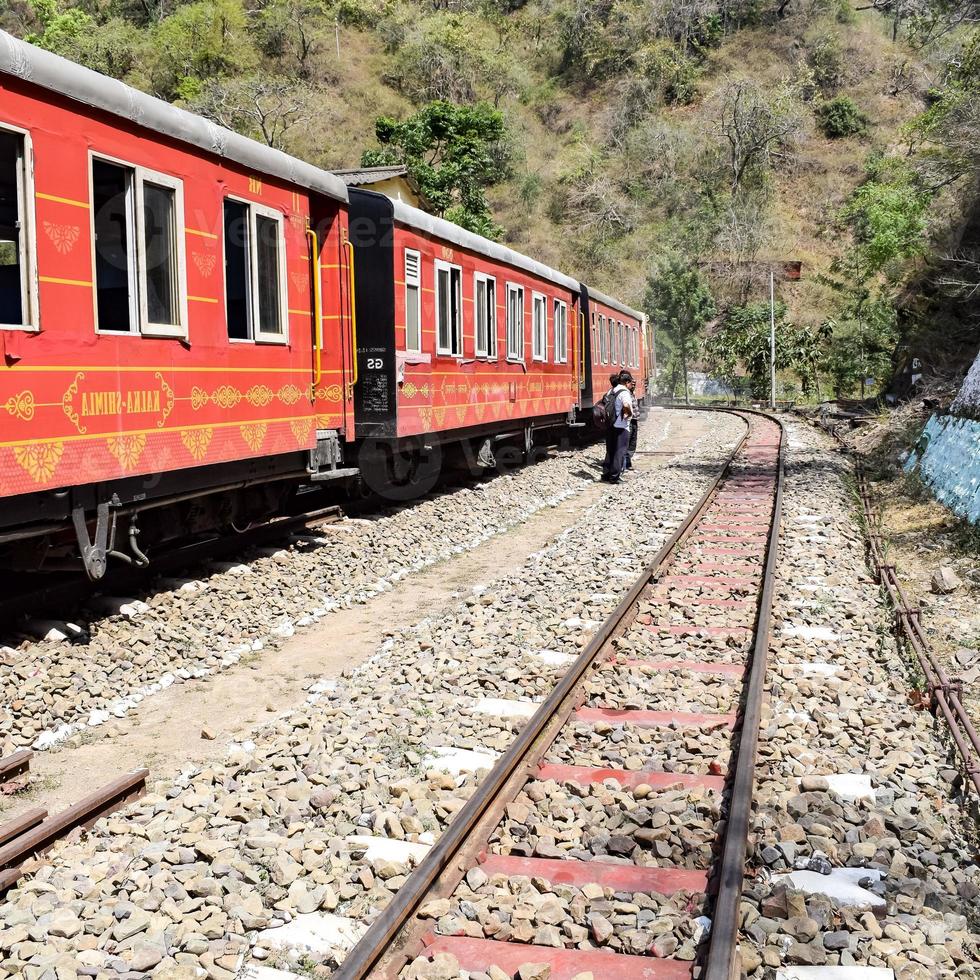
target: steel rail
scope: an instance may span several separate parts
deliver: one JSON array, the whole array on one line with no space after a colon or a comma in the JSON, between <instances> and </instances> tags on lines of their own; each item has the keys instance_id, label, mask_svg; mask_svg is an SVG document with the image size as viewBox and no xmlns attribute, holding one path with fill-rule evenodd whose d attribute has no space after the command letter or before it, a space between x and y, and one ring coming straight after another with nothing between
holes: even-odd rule
<instances>
[{"instance_id":1,"label":"steel rail","mask_svg":"<svg viewBox=\"0 0 980 980\"><path fill-rule=\"evenodd\" d=\"M746 430L704 494L658 552L555 687L437 841L334 973L334 980L361 980L372 974L394 978L417 952L418 942L411 930L419 908L435 891L450 894L470 865L463 857L483 845L502 815L502 802L517 792L532 772L537 759L543 755L574 706L580 680L597 661L610 640L623 629L642 591L658 576L708 506L748 438L750 426L746 420Z\"/></svg>"},{"instance_id":2,"label":"steel rail","mask_svg":"<svg viewBox=\"0 0 980 980\"><path fill-rule=\"evenodd\" d=\"M757 610L755 637L748 679L743 689L744 711L738 731L738 744L734 777L731 788L721 861L716 878L717 890L713 907L712 923L704 980L725 980L738 975L735 962L738 945L742 888L744 882L754 795L754 779L768 662L773 591L775 586L782 504L786 435L783 423L767 414L748 410L778 424L779 442L775 484L775 495L767 541L767 552L761 593Z\"/></svg>"},{"instance_id":3,"label":"steel rail","mask_svg":"<svg viewBox=\"0 0 980 980\"><path fill-rule=\"evenodd\" d=\"M960 699L957 681L949 678L929 644L921 623L921 607L911 605L902 587L895 568L886 558L880 531L881 522L866 475L860 460L839 434L837 425L826 425L815 419L815 425L836 440L853 463L864 517L870 563L877 579L888 597L894 613L896 637L899 643L909 649L923 674L934 714L938 711L946 722L952 739L961 757L963 771L976 792L980 797L980 736Z\"/></svg>"},{"instance_id":4,"label":"steel rail","mask_svg":"<svg viewBox=\"0 0 980 980\"><path fill-rule=\"evenodd\" d=\"M30 871L29 862L49 849L63 837L76 828L89 828L100 818L144 794L148 769L139 769L118 778L57 814L37 822L36 817L44 811L31 811L11 823L29 823L15 836L9 838L0 848L0 895ZM4 833L0 827L0 837Z\"/></svg>"}]
</instances>

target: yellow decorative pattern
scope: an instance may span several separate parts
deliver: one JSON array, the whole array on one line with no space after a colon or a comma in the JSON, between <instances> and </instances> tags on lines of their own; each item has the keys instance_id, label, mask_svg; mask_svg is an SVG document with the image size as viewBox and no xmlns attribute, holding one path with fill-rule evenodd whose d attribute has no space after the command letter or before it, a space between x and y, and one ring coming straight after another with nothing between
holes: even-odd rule
<instances>
[{"instance_id":1,"label":"yellow decorative pattern","mask_svg":"<svg viewBox=\"0 0 980 980\"><path fill-rule=\"evenodd\" d=\"M157 428L162 428L173 410L176 401L174 392L170 385L167 383L160 372L155 372L155 376L161 386L162 402L162 416L157 423Z\"/></svg>"},{"instance_id":2,"label":"yellow decorative pattern","mask_svg":"<svg viewBox=\"0 0 980 980\"><path fill-rule=\"evenodd\" d=\"M446 407L444 406L433 407L433 416L438 426L442 427L445 421L446 411Z\"/></svg>"},{"instance_id":3,"label":"yellow decorative pattern","mask_svg":"<svg viewBox=\"0 0 980 980\"><path fill-rule=\"evenodd\" d=\"M211 400L215 405L225 410L232 408L238 405L242 397L241 391L229 385L221 385L212 393Z\"/></svg>"},{"instance_id":4,"label":"yellow decorative pattern","mask_svg":"<svg viewBox=\"0 0 980 980\"><path fill-rule=\"evenodd\" d=\"M312 418L293 420L290 423L290 427L297 441L301 446L306 444L309 440L312 427Z\"/></svg>"},{"instance_id":5,"label":"yellow decorative pattern","mask_svg":"<svg viewBox=\"0 0 980 980\"><path fill-rule=\"evenodd\" d=\"M201 461L205 457L213 435L213 429L209 428L190 430L181 430L181 440L194 460Z\"/></svg>"},{"instance_id":6,"label":"yellow decorative pattern","mask_svg":"<svg viewBox=\"0 0 980 980\"><path fill-rule=\"evenodd\" d=\"M246 392L244 397L252 406L262 407L266 406L275 398L275 394L267 385L261 384L259 385L254 385Z\"/></svg>"},{"instance_id":7,"label":"yellow decorative pattern","mask_svg":"<svg viewBox=\"0 0 980 980\"><path fill-rule=\"evenodd\" d=\"M76 428L81 435L87 431L87 427L81 424L78 413L74 407L74 398L77 394L79 389L79 385L85 376L84 372L77 372L73 380L63 395L62 404L64 413Z\"/></svg>"},{"instance_id":8,"label":"yellow decorative pattern","mask_svg":"<svg viewBox=\"0 0 980 980\"><path fill-rule=\"evenodd\" d=\"M4 406L7 412L14 417L24 421L29 421L33 418L35 409L34 394L28 390L24 390L8 398Z\"/></svg>"},{"instance_id":9,"label":"yellow decorative pattern","mask_svg":"<svg viewBox=\"0 0 980 980\"><path fill-rule=\"evenodd\" d=\"M197 386L193 386L191 394L191 403L193 410L197 411L207 404L210 398L207 392Z\"/></svg>"},{"instance_id":10,"label":"yellow decorative pattern","mask_svg":"<svg viewBox=\"0 0 980 980\"><path fill-rule=\"evenodd\" d=\"M194 263L202 277L209 278L213 273L216 267L217 261L217 257L214 253L194 252L192 255Z\"/></svg>"},{"instance_id":11,"label":"yellow decorative pattern","mask_svg":"<svg viewBox=\"0 0 980 980\"><path fill-rule=\"evenodd\" d=\"M466 416L467 407L464 403L459 405L455 406L455 412L458 423L462 424Z\"/></svg>"},{"instance_id":12,"label":"yellow decorative pattern","mask_svg":"<svg viewBox=\"0 0 980 980\"><path fill-rule=\"evenodd\" d=\"M291 384L281 386L277 394L280 401L287 405L292 405L299 401L305 393L295 385Z\"/></svg>"},{"instance_id":13,"label":"yellow decorative pattern","mask_svg":"<svg viewBox=\"0 0 980 980\"><path fill-rule=\"evenodd\" d=\"M336 384L332 384L324 388L317 388L314 393L316 398L339 403L342 398L342 389L340 385Z\"/></svg>"},{"instance_id":14,"label":"yellow decorative pattern","mask_svg":"<svg viewBox=\"0 0 980 980\"><path fill-rule=\"evenodd\" d=\"M67 224L60 224L44 221L43 225L45 232L54 245L57 252L63 255L70 253L79 239L81 232L80 226Z\"/></svg>"},{"instance_id":15,"label":"yellow decorative pattern","mask_svg":"<svg viewBox=\"0 0 980 980\"><path fill-rule=\"evenodd\" d=\"M14 447L13 451L15 460L28 474L36 483L47 482L52 478L64 451L64 445L60 442L46 442Z\"/></svg>"},{"instance_id":16,"label":"yellow decorative pattern","mask_svg":"<svg viewBox=\"0 0 980 980\"><path fill-rule=\"evenodd\" d=\"M264 440L268 427L266 423L257 423L253 424L243 424L240 429L241 436L248 447L254 452L258 451Z\"/></svg>"},{"instance_id":17,"label":"yellow decorative pattern","mask_svg":"<svg viewBox=\"0 0 980 980\"><path fill-rule=\"evenodd\" d=\"M423 432L427 432L431 430L432 422L432 410L430 406L421 406L419 409L419 418L421 426Z\"/></svg>"},{"instance_id":18,"label":"yellow decorative pattern","mask_svg":"<svg viewBox=\"0 0 980 980\"><path fill-rule=\"evenodd\" d=\"M117 460L124 471L131 470L135 468L146 446L146 436L142 434L111 436L106 440L108 450Z\"/></svg>"}]
</instances>

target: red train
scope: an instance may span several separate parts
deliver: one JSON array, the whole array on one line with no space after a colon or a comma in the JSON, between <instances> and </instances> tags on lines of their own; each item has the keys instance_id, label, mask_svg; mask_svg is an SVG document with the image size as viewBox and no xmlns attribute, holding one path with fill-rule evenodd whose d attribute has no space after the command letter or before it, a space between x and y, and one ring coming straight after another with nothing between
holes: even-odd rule
<instances>
[{"instance_id":1,"label":"red train","mask_svg":"<svg viewBox=\"0 0 980 980\"><path fill-rule=\"evenodd\" d=\"M524 255L376 193L349 190L339 178L0 32L0 567L41 568L55 559L81 557L90 577L100 577L112 552L144 562L136 534L152 540L217 526L240 527L283 506L298 486L361 476L377 490L418 492L441 447L466 448L486 464L506 437L532 443L534 430L573 423L601 395L614 364L635 370L641 385L651 369L643 315Z\"/></svg>"}]
</instances>

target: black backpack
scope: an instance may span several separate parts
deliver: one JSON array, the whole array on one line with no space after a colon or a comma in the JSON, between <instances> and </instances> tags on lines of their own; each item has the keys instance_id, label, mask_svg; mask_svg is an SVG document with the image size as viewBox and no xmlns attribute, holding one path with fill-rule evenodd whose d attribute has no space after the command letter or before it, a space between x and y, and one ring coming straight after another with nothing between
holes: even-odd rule
<instances>
[{"instance_id":1,"label":"black backpack","mask_svg":"<svg viewBox=\"0 0 980 980\"><path fill-rule=\"evenodd\" d=\"M593 406L593 424L598 430L607 432L613 429L616 419L616 402L618 393L611 389L603 396L602 400Z\"/></svg>"}]
</instances>

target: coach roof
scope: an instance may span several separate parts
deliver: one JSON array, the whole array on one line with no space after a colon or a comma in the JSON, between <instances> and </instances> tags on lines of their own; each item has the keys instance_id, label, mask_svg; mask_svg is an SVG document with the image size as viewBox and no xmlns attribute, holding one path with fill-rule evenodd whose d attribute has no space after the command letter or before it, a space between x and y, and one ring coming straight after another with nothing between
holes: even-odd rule
<instances>
[{"instance_id":1,"label":"coach roof","mask_svg":"<svg viewBox=\"0 0 980 980\"><path fill-rule=\"evenodd\" d=\"M136 124L245 166L258 173L280 178L290 183L311 189L340 201L348 201L347 186L339 177L213 123L203 118L141 92L119 81L90 70L0 31L0 71L92 107L126 119Z\"/></svg>"},{"instance_id":2,"label":"coach roof","mask_svg":"<svg viewBox=\"0 0 980 980\"><path fill-rule=\"evenodd\" d=\"M617 310L625 315L642 322L644 314L635 310L589 286L588 293L590 299Z\"/></svg>"},{"instance_id":3,"label":"coach roof","mask_svg":"<svg viewBox=\"0 0 980 980\"><path fill-rule=\"evenodd\" d=\"M565 288L574 293L578 293L580 289L579 283L570 277L512 249L471 232L451 222L397 201L393 201L394 217L397 222L428 234L440 240L449 242L468 250L521 269L542 279L550 281Z\"/></svg>"}]
</instances>

